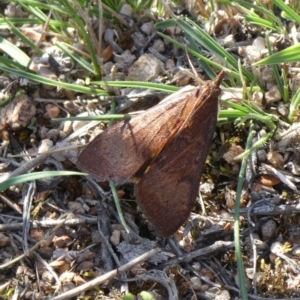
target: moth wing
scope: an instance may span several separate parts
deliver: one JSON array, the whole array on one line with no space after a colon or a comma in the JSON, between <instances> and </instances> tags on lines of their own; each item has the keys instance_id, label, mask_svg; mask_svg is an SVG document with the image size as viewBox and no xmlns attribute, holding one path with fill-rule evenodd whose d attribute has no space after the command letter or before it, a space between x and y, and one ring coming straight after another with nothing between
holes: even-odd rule
<instances>
[{"instance_id":1,"label":"moth wing","mask_svg":"<svg viewBox=\"0 0 300 300\"><path fill-rule=\"evenodd\" d=\"M119 182L125 181L137 173L139 169L154 157L164 146L171 136L175 134L182 123L182 111L188 99L190 94L194 92L195 88L191 91L181 91L169 96L167 100L153 107L128 121L119 122L109 128L95 138L83 151L79 157L77 163L78 168L90 174L95 180L100 181L115 180Z\"/></svg>"},{"instance_id":2,"label":"moth wing","mask_svg":"<svg viewBox=\"0 0 300 300\"><path fill-rule=\"evenodd\" d=\"M149 221L154 227L157 233L162 236L170 236L188 219L197 196L203 167L211 145L216 126L218 105L217 103L219 93L214 97L208 97L207 101L201 103L195 112L191 117L183 126L175 137L151 163L146 171L137 184L136 189L136 193L139 205Z\"/></svg>"}]
</instances>

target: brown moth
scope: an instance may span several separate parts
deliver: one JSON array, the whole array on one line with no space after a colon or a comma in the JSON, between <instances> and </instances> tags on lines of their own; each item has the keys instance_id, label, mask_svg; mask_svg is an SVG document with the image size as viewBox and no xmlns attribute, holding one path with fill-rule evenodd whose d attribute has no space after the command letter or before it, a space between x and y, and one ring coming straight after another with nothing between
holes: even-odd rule
<instances>
[{"instance_id":1,"label":"brown moth","mask_svg":"<svg viewBox=\"0 0 300 300\"><path fill-rule=\"evenodd\" d=\"M164 101L133 118L127 121L120 122L110 127L98 136L83 150L77 162L78 168L88 173L97 181L103 181L114 180L118 182L124 182L134 178L136 183L136 194L138 203L146 217L160 236L170 236L186 221L190 214L198 193L199 186L202 170L211 145L216 126L218 110L218 97L221 92L220 85L224 75L223 70L214 81L206 81L200 89L196 87L187 92L180 91L171 95Z\"/></svg>"}]
</instances>

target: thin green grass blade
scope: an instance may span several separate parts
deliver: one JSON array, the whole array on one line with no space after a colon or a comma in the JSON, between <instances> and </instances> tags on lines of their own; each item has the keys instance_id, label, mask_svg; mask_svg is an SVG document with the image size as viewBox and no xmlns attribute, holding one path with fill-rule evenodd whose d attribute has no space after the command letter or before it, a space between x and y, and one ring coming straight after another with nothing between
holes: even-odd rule
<instances>
[{"instance_id":1,"label":"thin green grass blade","mask_svg":"<svg viewBox=\"0 0 300 300\"><path fill-rule=\"evenodd\" d=\"M50 4L45 2L45 1L25 0L17 0L13 2L15 2L19 4L21 6L27 11L30 7L38 8L39 10L39 15L41 12L41 10L48 11L52 10L60 14L61 15L69 15L68 11L64 9L65 8L61 5L60 1L55 1L58 3L56 4ZM41 17L43 14L42 12L42 14Z\"/></svg>"},{"instance_id":2,"label":"thin green grass blade","mask_svg":"<svg viewBox=\"0 0 300 300\"><path fill-rule=\"evenodd\" d=\"M0 37L0 49L13 59L15 60L21 65L25 67L26 67L30 59L24 52L4 38Z\"/></svg>"},{"instance_id":3,"label":"thin green grass blade","mask_svg":"<svg viewBox=\"0 0 300 300\"><path fill-rule=\"evenodd\" d=\"M0 70L2 70L8 73L11 73L21 77L26 78L35 82L39 82L40 83L63 88L77 92L90 94L94 94L100 96L107 96L109 95L106 91L99 89L81 86L80 86L76 84L71 84L57 81L53 80L34 74L20 70L13 69L6 66L0 64Z\"/></svg>"},{"instance_id":4,"label":"thin green grass blade","mask_svg":"<svg viewBox=\"0 0 300 300\"><path fill-rule=\"evenodd\" d=\"M23 24L30 25L41 24L45 24L44 22L36 18L6 18L2 17L1 19L0 17L0 29L5 26L6 29L7 27L7 23L15 25L25 25ZM71 24L66 22L55 20L50 20L49 23L52 26L58 27L62 27L66 28L71 26Z\"/></svg>"},{"instance_id":5,"label":"thin green grass blade","mask_svg":"<svg viewBox=\"0 0 300 300\"><path fill-rule=\"evenodd\" d=\"M272 0L273 4L274 4L281 8L284 13L284 14L287 19L297 21L295 22L300 23L300 18L299 14L290 7L283 2L285 1L279 0Z\"/></svg>"},{"instance_id":6,"label":"thin green grass blade","mask_svg":"<svg viewBox=\"0 0 300 300\"><path fill-rule=\"evenodd\" d=\"M243 300L248 299L245 273L243 261L243 256L241 248L240 231L240 225L239 227L240 219L240 206L242 194L243 187L244 183L247 164L249 155L243 158L239 175L237 189L237 193L235 206L234 225L234 238L235 248L237 260L238 272L240 292ZM252 122L249 129L249 133L246 145L246 150L250 149L252 144L253 134L253 129L254 127Z\"/></svg>"},{"instance_id":7,"label":"thin green grass blade","mask_svg":"<svg viewBox=\"0 0 300 300\"><path fill-rule=\"evenodd\" d=\"M284 87L281 79L280 76L277 65L273 64L272 67L276 82L280 92L282 99L284 99ZM266 40L269 53L269 56L273 55L272 54L272 46L269 39L269 35L267 32L266 36Z\"/></svg>"},{"instance_id":8,"label":"thin green grass blade","mask_svg":"<svg viewBox=\"0 0 300 300\"><path fill-rule=\"evenodd\" d=\"M95 115L82 117L78 117L60 118L54 118L51 120L56 121L115 121L130 120L132 117L132 115L128 114L107 114L105 115Z\"/></svg>"},{"instance_id":9,"label":"thin green grass blade","mask_svg":"<svg viewBox=\"0 0 300 300\"><path fill-rule=\"evenodd\" d=\"M257 16L258 17L250 16L246 16L245 18L245 22L250 23L256 25L258 25L260 27L264 27L276 32L280 32L280 28L270 21L262 19L261 17Z\"/></svg>"},{"instance_id":10,"label":"thin green grass blade","mask_svg":"<svg viewBox=\"0 0 300 300\"><path fill-rule=\"evenodd\" d=\"M300 100L300 88L299 88L293 97L290 104L289 109L289 114L288 118L291 123L295 122L294 121L294 119L299 110Z\"/></svg>"},{"instance_id":11,"label":"thin green grass blade","mask_svg":"<svg viewBox=\"0 0 300 300\"><path fill-rule=\"evenodd\" d=\"M12 32L26 45L30 48L33 49L37 48L36 47L35 43L33 42L24 35L18 28L14 26L15 25L8 20L10 19L5 18L4 19L8 25L9 25ZM40 49L38 49L37 52L39 55L43 55L43 51Z\"/></svg>"},{"instance_id":12,"label":"thin green grass blade","mask_svg":"<svg viewBox=\"0 0 300 300\"><path fill-rule=\"evenodd\" d=\"M97 85L101 86L120 87L140 88L157 90L165 92L175 92L179 90L179 88L177 87L171 86L164 84L152 83L148 82L128 81L96 81L91 83Z\"/></svg>"},{"instance_id":13,"label":"thin green grass blade","mask_svg":"<svg viewBox=\"0 0 300 300\"><path fill-rule=\"evenodd\" d=\"M177 25L181 27L189 38L203 47L207 50L213 55L214 55L224 62L224 65L228 65L231 72L233 71L236 78L240 80L240 76L238 72L238 64L237 60L220 45L204 30L195 23L189 19L180 19L176 20L169 20L167 24L173 26ZM206 64L217 67L219 69L225 69L224 66L214 62L212 60L189 48L186 48L189 53L195 56L200 59L201 64L203 60ZM246 68L242 68L244 76L247 78L247 81L252 82L255 80L254 76ZM167 40L173 43L178 47L185 49L185 45L180 44L164 34L158 33L161 36ZM163 22L156 24L155 28L163 28L167 25ZM208 68L208 74L212 75L211 79L215 77L215 74Z\"/></svg>"},{"instance_id":14,"label":"thin green grass blade","mask_svg":"<svg viewBox=\"0 0 300 300\"><path fill-rule=\"evenodd\" d=\"M216 76L216 74L212 68L210 64L209 64L204 60L199 60L201 66L205 72L211 78L215 78ZM187 36L190 46L190 48L197 53L201 53L201 52L195 41L188 35Z\"/></svg>"},{"instance_id":15,"label":"thin green grass blade","mask_svg":"<svg viewBox=\"0 0 300 300\"><path fill-rule=\"evenodd\" d=\"M19 62L15 61L14 61L10 58L5 57L1 56L0 57L0 65L1 63L7 66L8 67L14 68L16 69L20 69L25 71L27 66L27 64L23 65L22 66Z\"/></svg>"},{"instance_id":16,"label":"thin green grass blade","mask_svg":"<svg viewBox=\"0 0 300 300\"><path fill-rule=\"evenodd\" d=\"M293 62L297 62L300 61L300 44L296 44L279 52L274 54L259 61L253 64L255 66L259 66L277 64Z\"/></svg>"},{"instance_id":17,"label":"thin green grass blade","mask_svg":"<svg viewBox=\"0 0 300 300\"><path fill-rule=\"evenodd\" d=\"M237 72L238 72L238 61L215 40L204 30L199 26L195 23L189 19L184 20L179 18L176 23L184 30L186 34L190 35L196 41L205 48L213 55L214 55L227 64ZM242 67L243 74L248 82L253 82L255 79L251 72L249 72L246 68Z\"/></svg>"},{"instance_id":18,"label":"thin green grass blade","mask_svg":"<svg viewBox=\"0 0 300 300\"><path fill-rule=\"evenodd\" d=\"M260 17L262 17L258 15L253 13L253 10L264 15L262 18L269 21L279 28L281 33L286 33L286 30L280 19L274 14L274 11L272 11L266 8L258 1L254 2L252 1L234 0L236 1L226 0L219 0L218 2L227 4L231 6L236 4L234 3L238 4L240 9L241 9L247 14L245 15L250 15ZM247 7L250 10L246 10Z\"/></svg>"},{"instance_id":19,"label":"thin green grass blade","mask_svg":"<svg viewBox=\"0 0 300 300\"><path fill-rule=\"evenodd\" d=\"M284 98L283 96L284 102L288 102L290 99L289 82L286 71L284 70L286 69L282 69L282 76L283 82Z\"/></svg>"},{"instance_id":20,"label":"thin green grass blade","mask_svg":"<svg viewBox=\"0 0 300 300\"><path fill-rule=\"evenodd\" d=\"M85 176L89 174L87 174L79 172L65 171L49 171L45 172L36 172L17 176L4 181L5 182L0 183L0 191L3 191L8 188L15 185L31 181L49 177L66 176L74 176L76 175L81 176Z\"/></svg>"},{"instance_id":21,"label":"thin green grass blade","mask_svg":"<svg viewBox=\"0 0 300 300\"><path fill-rule=\"evenodd\" d=\"M69 49L64 44L60 43L59 43L55 45L63 51L63 52L69 56L80 65L85 69L92 73L92 74L96 75L93 66L81 56Z\"/></svg>"},{"instance_id":22,"label":"thin green grass blade","mask_svg":"<svg viewBox=\"0 0 300 300\"><path fill-rule=\"evenodd\" d=\"M85 26L85 24L83 24L83 21L78 14L78 13L73 5L67 0L63 0L62 3L70 13L71 14L82 37L86 46L87 46L88 50L88 52L91 57L93 68L93 74L95 74L96 78L99 79L101 78L100 66L97 55L95 47L98 45L92 45L90 37L86 31Z\"/></svg>"},{"instance_id":23,"label":"thin green grass blade","mask_svg":"<svg viewBox=\"0 0 300 300\"><path fill-rule=\"evenodd\" d=\"M158 31L158 35L174 44L175 46L179 48L184 49L190 54L196 57L200 60L200 63L205 62L205 63L214 67L220 70L225 70L229 73L230 71L230 75L235 76L237 79L241 77L240 76L239 73L225 68L220 64L217 63L206 57L200 53L195 51L171 38L159 32ZM213 73L210 78L213 79L216 77L215 73Z\"/></svg>"}]
</instances>

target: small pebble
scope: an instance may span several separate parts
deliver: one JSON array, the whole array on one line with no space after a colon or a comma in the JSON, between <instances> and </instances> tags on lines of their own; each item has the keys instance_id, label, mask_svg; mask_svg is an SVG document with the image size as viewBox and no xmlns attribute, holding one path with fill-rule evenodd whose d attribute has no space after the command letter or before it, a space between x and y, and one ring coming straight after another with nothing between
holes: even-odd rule
<instances>
[{"instance_id":1,"label":"small pebble","mask_svg":"<svg viewBox=\"0 0 300 300\"><path fill-rule=\"evenodd\" d=\"M141 31L148 35L152 34L152 33L154 30L154 22L152 21L148 22L147 22L142 25L140 29L141 29Z\"/></svg>"},{"instance_id":2,"label":"small pebble","mask_svg":"<svg viewBox=\"0 0 300 300\"><path fill-rule=\"evenodd\" d=\"M199 278L195 276L196 277L191 277L190 280L192 288L197 291L197 290L201 290L201 286L202 286L200 278Z\"/></svg>"},{"instance_id":3,"label":"small pebble","mask_svg":"<svg viewBox=\"0 0 300 300\"><path fill-rule=\"evenodd\" d=\"M232 144L228 150L223 156L224 159L230 164L234 165L238 164L241 160L242 159L237 160L236 157L244 152L244 149L238 145L234 144Z\"/></svg>"},{"instance_id":4,"label":"small pebble","mask_svg":"<svg viewBox=\"0 0 300 300\"><path fill-rule=\"evenodd\" d=\"M52 241L56 248L64 248L71 242L72 242L71 236L70 238L68 235L64 235L59 237L57 236L55 236Z\"/></svg>"},{"instance_id":5,"label":"small pebble","mask_svg":"<svg viewBox=\"0 0 300 300\"><path fill-rule=\"evenodd\" d=\"M86 121L77 120L73 122L72 127L72 128L74 132L78 130L88 124L90 122ZM78 115L80 117L84 117L89 115L87 114L89 113L86 112L82 113Z\"/></svg>"},{"instance_id":6,"label":"small pebble","mask_svg":"<svg viewBox=\"0 0 300 300\"><path fill-rule=\"evenodd\" d=\"M164 64L154 56L151 54L144 54L133 64L126 79L126 80L141 81L152 81L152 80L157 78L158 76L164 72Z\"/></svg>"},{"instance_id":7,"label":"small pebble","mask_svg":"<svg viewBox=\"0 0 300 300\"><path fill-rule=\"evenodd\" d=\"M131 5L127 4L124 4L121 9L119 13L127 16L131 17L132 13L133 13L133 9L132 9Z\"/></svg>"},{"instance_id":8,"label":"small pebble","mask_svg":"<svg viewBox=\"0 0 300 300\"><path fill-rule=\"evenodd\" d=\"M273 187L275 185L279 184L281 181L277 177L265 174L264 174L260 176L260 181L264 186Z\"/></svg>"},{"instance_id":9,"label":"small pebble","mask_svg":"<svg viewBox=\"0 0 300 300\"><path fill-rule=\"evenodd\" d=\"M81 203L78 201L69 201L67 207L68 205L69 211L70 209L73 213L78 214L85 214L85 211L83 207L82 203Z\"/></svg>"},{"instance_id":10,"label":"small pebble","mask_svg":"<svg viewBox=\"0 0 300 300\"><path fill-rule=\"evenodd\" d=\"M159 53L163 53L165 51L165 47L164 42L160 39L156 39L153 44L153 46Z\"/></svg>"},{"instance_id":11,"label":"small pebble","mask_svg":"<svg viewBox=\"0 0 300 300\"><path fill-rule=\"evenodd\" d=\"M5 247L9 245L10 243L10 238L5 235L2 233L0 233L0 247Z\"/></svg>"},{"instance_id":12,"label":"small pebble","mask_svg":"<svg viewBox=\"0 0 300 300\"><path fill-rule=\"evenodd\" d=\"M67 271L67 272L62 273L59 277L60 282L63 284L68 283L66 282L71 282L73 279L75 275L75 274L76 273L72 272Z\"/></svg>"},{"instance_id":13,"label":"small pebble","mask_svg":"<svg viewBox=\"0 0 300 300\"><path fill-rule=\"evenodd\" d=\"M274 222L271 218L270 220L263 224L261 229L263 240L267 240L275 236L276 234L276 226L277 228L275 221Z\"/></svg>"},{"instance_id":14,"label":"small pebble","mask_svg":"<svg viewBox=\"0 0 300 300\"><path fill-rule=\"evenodd\" d=\"M261 107L262 105L264 96L262 92L260 91L255 91L252 96L254 103Z\"/></svg>"},{"instance_id":15,"label":"small pebble","mask_svg":"<svg viewBox=\"0 0 300 300\"><path fill-rule=\"evenodd\" d=\"M111 243L115 246L119 245L120 241L120 238L121 234L119 230L114 230L112 233L111 237L110 238Z\"/></svg>"},{"instance_id":16,"label":"small pebble","mask_svg":"<svg viewBox=\"0 0 300 300\"><path fill-rule=\"evenodd\" d=\"M279 89L277 85L273 85L269 90L269 91L265 93L265 97L267 104L268 104L280 101L282 98Z\"/></svg>"},{"instance_id":17,"label":"small pebble","mask_svg":"<svg viewBox=\"0 0 300 300\"><path fill-rule=\"evenodd\" d=\"M262 162L266 161L267 157L267 154L265 150L263 149L261 149L257 151L257 156L258 160Z\"/></svg>"},{"instance_id":18,"label":"small pebble","mask_svg":"<svg viewBox=\"0 0 300 300\"><path fill-rule=\"evenodd\" d=\"M46 112L45 112L43 116L45 117L43 118L50 119L59 117L61 110L60 112L60 108L52 104L47 104L45 107Z\"/></svg>"},{"instance_id":19,"label":"small pebble","mask_svg":"<svg viewBox=\"0 0 300 300\"><path fill-rule=\"evenodd\" d=\"M44 272L43 271L42 278L45 282L47 282L53 284L55 281L55 279L53 275L48 270Z\"/></svg>"},{"instance_id":20,"label":"small pebble","mask_svg":"<svg viewBox=\"0 0 300 300\"><path fill-rule=\"evenodd\" d=\"M231 298L230 293L226 290L222 290L219 295L218 294L215 298L215 300L230 300Z\"/></svg>"},{"instance_id":21,"label":"small pebble","mask_svg":"<svg viewBox=\"0 0 300 300\"><path fill-rule=\"evenodd\" d=\"M292 256L293 255L300 257L300 246L296 247L295 247L292 252Z\"/></svg>"},{"instance_id":22,"label":"small pebble","mask_svg":"<svg viewBox=\"0 0 300 300\"><path fill-rule=\"evenodd\" d=\"M51 140L47 139L43 139L38 149L38 153L42 153L47 152L53 147L53 142Z\"/></svg>"},{"instance_id":23,"label":"small pebble","mask_svg":"<svg viewBox=\"0 0 300 300\"><path fill-rule=\"evenodd\" d=\"M281 102L278 104L278 105L277 109L279 113L283 116L287 116L289 113L289 109L285 103Z\"/></svg>"}]
</instances>

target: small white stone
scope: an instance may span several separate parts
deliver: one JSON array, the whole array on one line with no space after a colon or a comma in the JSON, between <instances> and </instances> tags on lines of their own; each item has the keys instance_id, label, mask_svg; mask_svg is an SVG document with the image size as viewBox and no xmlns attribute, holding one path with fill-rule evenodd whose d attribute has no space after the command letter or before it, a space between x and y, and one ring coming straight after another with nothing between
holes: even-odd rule
<instances>
[{"instance_id":1,"label":"small white stone","mask_svg":"<svg viewBox=\"0 0 300 300\"><path fill-rule=\"evenodd\" d=\"M202 286L200 278L196 277L191 277L190 279L191 285L194 290L201 290L201 286Z\"/></svg>"},{"instance_id":2,"label":"small white stone","mask_svg":"<svg viewBox=\"0 0 300 300\"><path fill-rule=\"evenodd\" d=\"M258 38L257 36L257 38L253 40L253 44L251 44L259 50L262 51L266 49L265 43L265 39L264 38L259 36Z\"/></svg>"},{"instance_id":3,"label":"small white stone","mask_svg":"<svg viewBox=\"0 0 300 300\"><path fill-rule=\"evenodd\" d=\"M277 109L279 113L283 116L287 116L289 112L288 108L286 104L282 102L281 101L278 105Z\"/></svg>"},{"instance_id":4,"label":"small white stone","mask_svg":"<svg viewBox=\"0 0 300 300\"><path fill-rule=\"evenodd\" d=\"M148 35L149 35L153 32L154 28L154 22L152 21L145 23L141 26L141 29L140 27L141 31Z\"/></svg>"},{"instance_id":5,"label":"small white stone","mask_svg":"<svg viewBox=\"0 0 300 300\"><path fill-rule=\"evenodd\" d=\"M66 134L70 134L72 131L72 121L64 121L63 126L63 132Z\"/></svg>"},{"instance_id":6,"label":"small white stone","mask_svg":"<svg viewBox=\"0 0 300 300\"><path fill-rule=\"evenodd\" d=\"M132 54L129 50L125 50L121 55L116 55L114 52L114 61L116 62L115 67L118 68L123 69L128 66L131 66L134 61L135 59L136 61L136 56Z\"/></svg>"},{"instance_id":7,"label":"small white stone","mask_svg":"<svg viewBox=\"0 0 300 300\"><path fill-rule=\"evenodd\" d=\"M52 141L48 139L43 139L45 140L42 140L41 144L38 149L38 153L41 153L48 152L53 145L53 142Z\"/></svg>"},{"instance_id":8,"label":"small white stone","mask_svg":"<svg viewBox=\"0 0 300 300\"><path fill-rule=\"evenodd\" d=\"M276 255L281 255L282 253L283 246L282 244L278 242L274 242L271 246L270 248L271 252L272 253Z\"/></svg>"},{"instance_id":9,"label":"small white stone","mask_svg":"<svg viewBox=\"0 0 300 300\"><path fill-rule=\"evenodd\" d=\"M230 293L226 290L222 290L219 295L218 294L215 298L215 300L230 300L231 298Z\"/></svg>"},{"instance_id":10,"label":"small white stone","mask_svg":"<svg viewBox=\"0 0 300 300\"><path fill-rule=\"evenodd\" d=\"M120 11L120 15L121 14L131 17L133 11L132 7L128 4L124 4L121 9Z\"/></svg>"},{"instance_id":11,"label":"small white stone","mask_svg":"<svg viewBox=\"0 0 300 300\"><path fill-rule=\"evenodd\" d=\"M292 256L293 255L300 257L300 246L296 247L295 247L292 252Z\"/></svg>"},{"instance_id":12,"label":"small white stone","mask_svg":"<svg viewBox=\"0 0 300 300\"><path fill-rule=\"evenodd\" d=\"M89 123L89 121L85 121L77 120L73 122L72 127L72 128L74 132L81 128ZM78 117L83 117L88 116L88 113L86 112L83 113L78 115Z\"/></svg>"},{"instance_id":13,"label":"small white stone","mask_svg":"<svg viewBox=\"0 0 300 300\"><path fill-rule=\"evenodd\" d=\"M258 106L262 106L263 97L263 93L260 91L256 91L253 93L253 97L252 95L254 103L258 105Z\"/></svg>"},{"instance_id":14,"label":"small white stone","mask_svg":"<svg viewBox=\"0 0 300 300\"><path fill-rule=\"evenodd\" d=\"M265 98L268 104L271 103L277 102L281 100L282 99L279 89L277 85L273 85L269 90L269 91L265 93Z\"/></svg>"},{"instance_id":15,"label":"small white stone","mask_svg":"<svg viewBox=\"0 0 300 300\"><path fill-rule=\"evenodd\" d=\"M111 237L110 238L111 243L115 246L119 245L120 241L120 237L121 235L119 230L114 230L112 233Z\"/></svg>"},{"instance_id":16,"label":"small white stone","mask_svg":"<svg viewBox=\"0 0 300 300\"><path fill-rule=\"evenodd\" d=\"M195 271L200 272L201 268L201 264L198 262L196 262L192 264L192 267Z\"/></svg>"}]
</instances>

